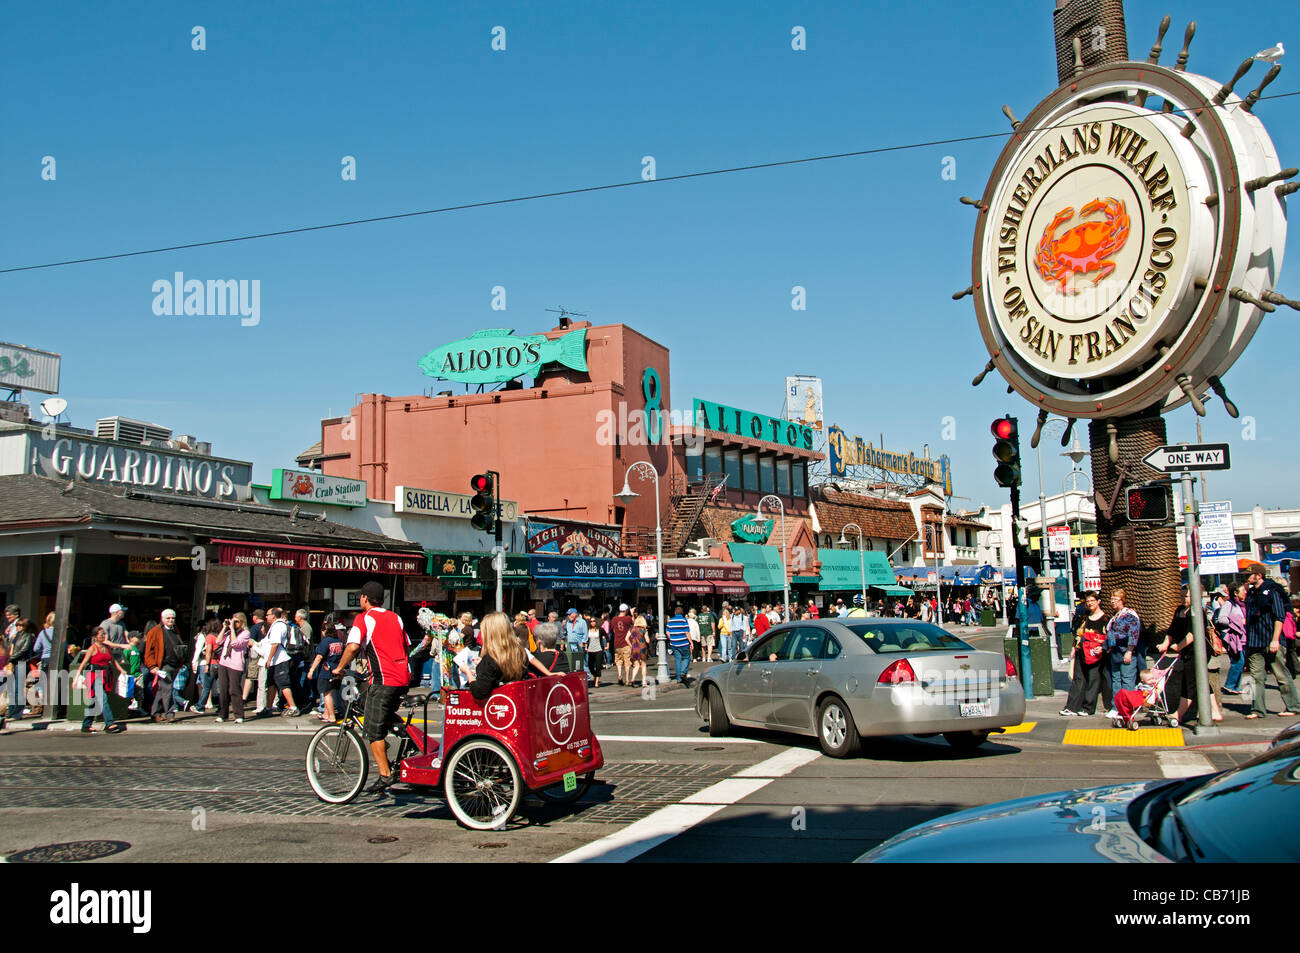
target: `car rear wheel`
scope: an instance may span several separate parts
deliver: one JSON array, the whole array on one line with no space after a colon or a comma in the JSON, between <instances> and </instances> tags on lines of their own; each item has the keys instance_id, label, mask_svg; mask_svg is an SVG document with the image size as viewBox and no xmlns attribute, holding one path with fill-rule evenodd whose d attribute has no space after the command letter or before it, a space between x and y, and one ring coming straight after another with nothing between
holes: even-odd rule
<instances>
[{"instance_id":1,"label":"car rear wheel","mask_svg":"<svg viewBox=\"0 0 1300 953\"><path fill-rule=\"evenodd\" d=\"M720 689L715 686L707 688L708 710L708 724L710 736L716 737L727 735L731 729Z\"/></svg>"},{"instance_id":2,"label":"car rear wheel","mask_svg":"<svg viewBox=\"0 0 1300 953\"><path fill-rule=\"evenodd\" d=\"M974 752L988 739L990 731L985 730L975 731L944 732L943 736L950 746L959 752L966 753Z\"/></svg>"},{"instance_id":3,"label":"car rear wheel","mask_svg":"<svg viewBox=\"0 0 1300 953\"><path fill-rule=\"evenodd\" d=\"M823 752L831 757L844 758L856 753L860 745L860 739L851 714L842 700L835 696L829 696L820 703L817 714L818 740Z\"/></svg>"}]
</instances>

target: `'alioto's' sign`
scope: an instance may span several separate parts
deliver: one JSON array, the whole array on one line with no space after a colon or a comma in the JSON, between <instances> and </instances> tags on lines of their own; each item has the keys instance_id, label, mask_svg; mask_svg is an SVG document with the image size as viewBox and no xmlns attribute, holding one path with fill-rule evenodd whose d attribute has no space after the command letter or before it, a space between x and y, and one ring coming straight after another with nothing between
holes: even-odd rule
<instances>
[{"instance_id":1,"label":"'alioto's' sign","mask_svg":"<svg viewBox=\"0 0 1300 953\"><path fill-rule=\"evenodd\" d=\"M514 335L513 329L486 329L475 332L468 337L434 349L419 360L418 365L424 374L434 378L469 383L505 382L521 376L535 376L543 365L554 362L579 371L588 371L585 355L586 329L575 330L553 340L542 334L519 337Z\"/></svg>"},{"instance_id":2,"label":"'alioto's' sign","mask_svg":"<svg viewBox=\"0 0 1300 953\"><path fill-rule=\"evenodd\" d=\"M791 447L811 451L813 447L813 428L806 425L738 409L697 398L693 401L694 421L698 428L781 444Z\"/></svg>"}]
</instances>

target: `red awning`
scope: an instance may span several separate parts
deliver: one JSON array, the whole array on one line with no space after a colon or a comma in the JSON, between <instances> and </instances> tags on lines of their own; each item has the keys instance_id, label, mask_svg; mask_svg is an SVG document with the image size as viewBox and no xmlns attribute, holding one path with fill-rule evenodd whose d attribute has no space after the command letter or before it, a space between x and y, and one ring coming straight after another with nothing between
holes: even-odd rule
<instances>
[{"instance_id":1,"label":"red awning","mask_svg":"<svg viewBox=\"0 0 1300 953\"><path fill-rule=\"evenodd\" d=\"M714 587L715 593L719 596L746 596L750 593L750 588L747 584L727 582L729 583L716 583Z\"/></svg>"},{"instance_id":2,"label":"red awning","mask_svg":"<svg viewBox=\"0 0 1300 953\"><path fill-rule=\"evenodd\" d=\"M275 544L259 544L227 540L213 540L219 547L218 563L224 565L241 565L301 569L332 570L388 575L424 575L426 566L426 557L422 554L412 554L336 549L318 549L311 547Z\"/></svg>"}]
</instances>

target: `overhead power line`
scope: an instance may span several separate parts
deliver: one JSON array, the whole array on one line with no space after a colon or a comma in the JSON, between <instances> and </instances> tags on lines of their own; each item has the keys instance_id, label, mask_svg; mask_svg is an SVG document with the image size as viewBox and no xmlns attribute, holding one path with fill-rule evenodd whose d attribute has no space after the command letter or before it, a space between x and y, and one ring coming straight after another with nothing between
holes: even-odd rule
<instances>
[{"instance_id":1,"label":"overhead power line","mask_svg":"<svg viewBox=\"0 0 1300 953\"><path fill-rule=\"evenodd\" d=\"M258 233L109 254L0 269L0 275L149 255L307 233L451 212L505 205L589 193L817 162L890 153L1009 137L1017 133L1010 131L915 142L840 153L812 156L685 173L646 180L642 179L562 190L321 224L288 228ZM1285 98L1300 95L1300 91L1261 96L1260 100ZM1062 123L1050 128L1068 129L1074 124ZM1168 115L1182 114L1181 109ZM1229 103L1217 108L1228 108Z\"/></svg>"}]
</instances>

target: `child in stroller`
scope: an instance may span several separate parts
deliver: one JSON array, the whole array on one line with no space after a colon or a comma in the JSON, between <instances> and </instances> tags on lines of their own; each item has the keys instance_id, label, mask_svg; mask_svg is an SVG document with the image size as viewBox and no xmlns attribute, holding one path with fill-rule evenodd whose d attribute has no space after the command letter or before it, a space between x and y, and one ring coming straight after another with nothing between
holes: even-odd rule
<instances>
[{"instance_id":1,"label":"child in stroller","mask_svg":"<svg viewBox=\"0 0 1300 953\"><path fill-rule=\"evenodd\" d=\"M1178 657L1177 653L1161 655L1152 668L1140 672L1138 688L1116 691L1114 695L1114 706L1118 716L1113 721L1115 728L1126 728L1137 731L1138 723L1144 711L1156 725L1167 723L1171 727L1179 727L1176 714L1170 712L1165 691L1166 682Z\"/></svg>"}]
</instances>

